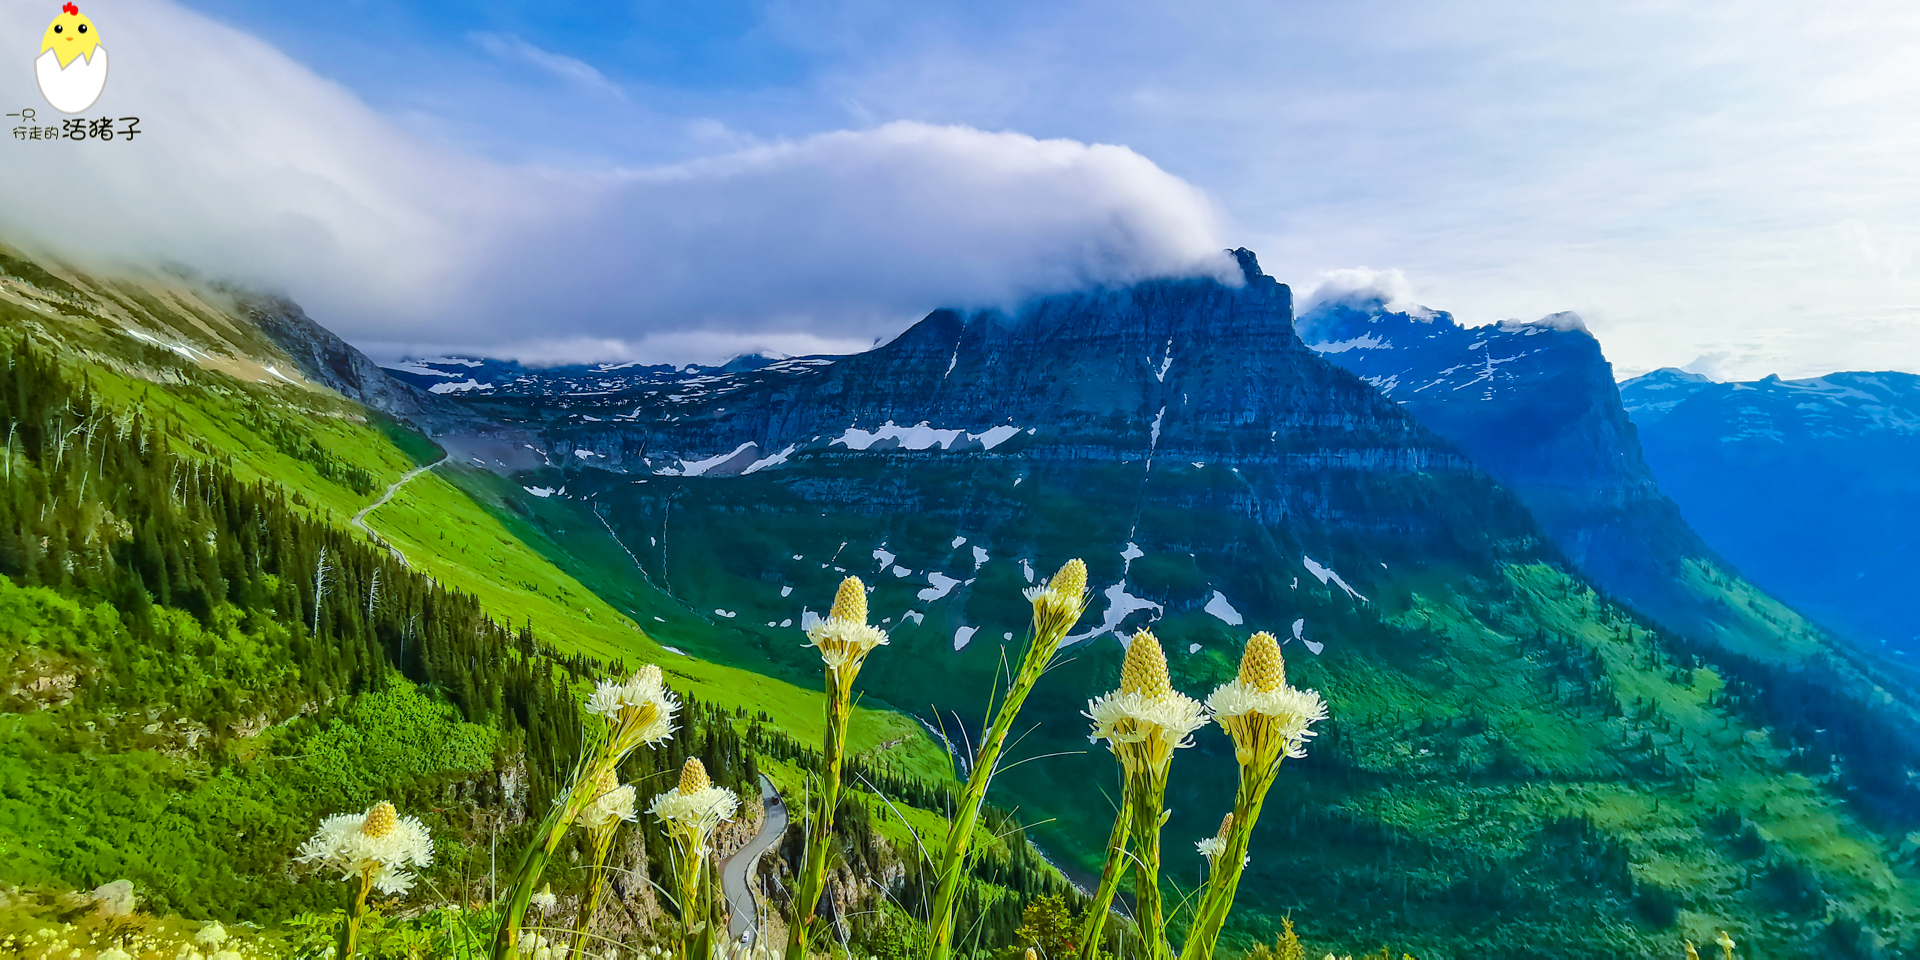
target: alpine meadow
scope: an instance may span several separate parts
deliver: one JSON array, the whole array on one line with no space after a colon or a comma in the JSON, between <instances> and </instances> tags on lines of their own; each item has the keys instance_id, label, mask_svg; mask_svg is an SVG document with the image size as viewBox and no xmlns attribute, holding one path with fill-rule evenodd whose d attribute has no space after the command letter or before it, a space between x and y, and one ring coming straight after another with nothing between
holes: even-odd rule
<instances>
[{"instance_id":1,"label":"alpine meadow","mask_svg":"<svg viewBox=\"0 0 1920 960\"><path fill-rule=\"evenodd\" d=\"M0 7L15 58L0 169L0 960L1891 960L1920 956L1920 279L1918 8L1898 3L1648 3L880 0L268 3L251 0L23 0Z\"/></svg>"}]
</instances>

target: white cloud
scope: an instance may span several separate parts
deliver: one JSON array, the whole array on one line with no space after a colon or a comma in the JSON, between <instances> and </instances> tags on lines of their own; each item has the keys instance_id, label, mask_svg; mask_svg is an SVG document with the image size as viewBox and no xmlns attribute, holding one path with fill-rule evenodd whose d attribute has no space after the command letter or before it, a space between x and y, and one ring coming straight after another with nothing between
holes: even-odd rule
<instances>
[{"instance_id":1,"label":"white cloud","mask_svg":"<svg viewBox=\"0 0 1920 960\"><path fill-rule=\"evenodd\" d=\"M162 0L131 0L98 24L115 69L98 111L143 118L136 142L8 143L0 151L0 178L33 187L0 193L0 231L87 264L179 262L208 275L287 290L320 320L354 341L433 344L470 353L494 348L557 360L570 344L600 359L716 360L674 353L753 345L795 353L889 336L933 306L1003 302L1046 291L1198 271L1230 276L1221 213L1204 193L1127 148L908 122L760 143L692 162L584 172L512 168L427 142L264 42ZM32 36L45 27L34 8L0 8L0 33Z\"/></svg>"},{"instance_id":2,"label":"white cloud","mask_svg":"<svg viewBox=\"0 0 1920 960\"><path fill-rule=\"evenodd\" d=\"M545 50L515 35L486 32L469 33L469 39L492 56L504 62L529 65L577 87L605 94L620 100L627 100L626 92L594 67L578 59Z\"/></svg>"},{"instance_id":3,"label":"white cloud","mask_svg":"<svg viewBox=\"0 0 1920 960\"><path fill-rule=\"evenodd\" d=\"M1324 302L1364 299L1378 299L1391 311L1405 311L1416 306L1411 284L1403 271L1396 269L1378 269L1367 267L1356 267L1324 271L1304 294L1297 299L1302 311Z\"/></svg>"},{"instance_id":4,"label":"white cloud","mask_svg":"<svg viewBox=\"0 0 1920 960\"><path fill-rule=\"evenodd\" d=\"M1587 319L1617 365L1645 369L1724 350L1731 375L1818 373L1840 368L1920 368L1920 281L1907 256L1920 248L1920 180L1911 175L1920 126L1920 7L1900 0L1571 4L1494 0L1362 0L1338 5L1229 0L1199 8L1166 0L1073 1L971 12L970 5L930 0L934 10L838 2L861 17L792 16L783 24L806 41L849 52L821 71L822 101L854 102L877 119L903 116L1122 141L1220 197L1269 271L1296 283L1357 262L1401 268L1418 282L1421 301L1475 324L1574 309Z\"/></svg>"}]
</instances>

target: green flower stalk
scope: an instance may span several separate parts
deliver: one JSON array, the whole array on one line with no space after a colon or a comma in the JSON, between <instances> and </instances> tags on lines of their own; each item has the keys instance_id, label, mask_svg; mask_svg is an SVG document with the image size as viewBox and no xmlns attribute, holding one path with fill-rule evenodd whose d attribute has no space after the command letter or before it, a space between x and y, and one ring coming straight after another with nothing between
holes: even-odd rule
<instances>
[{"instance_id":1,"label":"green flower stalk","mask_svg":"<svg viewBox=\"0 0 1920 960\"><path fill-rule=\"evenodd\" d=\"M676 895L681 917L682 935L677 956L682 960L709 960L712 955L713 926L704 909L711 835L720 823L730 821L738 809L738 799L732 791L713 785L700 759L690 757L684 764L677 787L656 796L647 811L662 821L675 846L678 863Z\"/></svg>"},{"instance_id":2,"label":"green flower stalk","mask_svg":"<svg viewBox=\"0 0 1920 960\"><path fill-rule=\"evenodd\" d=\"M1129 641L1119 690L1089 702L1086 715L1095 722L1091 740L1106 740L1122 767L1130 811L1137 918L1144 949L1143 960L1169 960L1159 879L1160 851L1159 836L1166 814L1163 808L1167 778L1174 750L1192 745L1190 734L1210 720L1202 704L1172 689L1165 656L1155 636L1143 629ZM1123 854L1109 850L1109 859Z\"/></svg>"},{"instance_id":3,"label":"green flower stalk","mask_svg":"<svg viewBox=\"0 0 1920 960\"><path fill-rule=\"evenodd\" d=\"M1226 816L1217 835L1197 844L1210 863L1207 884L1179 960L1211 960L1220 932L1230 911L1248 856L1249 841L1266 797L1284 759L1304 757L1306 741L1314 735L1311 725L1327 718L1326 705L1317 692L1289 687L1278 643L1270 633L1259 632L1248 640L1236 678L1213 691L1207 702L1214 716L1233 741L1240 772L1233 811Z\"/></svg>"},{"instance_id":4,"label":"green flower stalk","mask_svg":"<svg viewBox=\"0 0 1920 960\"><path fill-rule=\"evenodd\" d=\"M1020 665L981 742L957 812L950 821L938 874L940 880L929 921L933 937L932 960L946 960L950 956L952 935L961 883L978 813L993 776L1008 733L1027 696L1051 662L1064 638L1085 611L1087 572L1082 559L1069 560L1047 583L1026 592L1033 609L1031 638Z\"/></svg>"},{"instance_id":5,"label":"green flower stalk","mask_svg":"<svg viewBox=\"0 0 1920 960\"><path fill-rule=\"evenodd\" d=\"M1131 793L1123 789L1123 798L1106 846L1103 869L1092 901L1083 920L1080 938L1080 960L1099 960L1101 941L1114 897L1127 860L1128 843L1132 826Z\"/></svg>"},{"instance_id":6,"label":"green flower stalk","mask_svg":"<svg viewBox=\"0 0 1920 960\"><path fill-rule=\"evenodd\" d=\"M534 841L523 852L506 899L503 917L494 935L491 956L496 960L506 960L524 952L521 946L523 920L549 860L587 806L601 795L593 788L639 746L659 743L671 737L679 700L666 688L659 666L645 665L626 681L601 681L585 703L585 710L598 720L588 720L582 748L565 792L543 818Z\"/></svg>"},{"instance_id":7,"label":"green flower stalk","mask_svg":"<svg viewBox=\"0 0 1920 960\"><path fill-rule=\"evenodd\" d=\"M620 824L636 820L636 793L633 786L620 784L615 771L609 768L596 781L593 800L580 812L578 823L587 833L593 858L588 893L583 902L570 953L574 956L582 956L587 943L590 924L597 911L606 885L607 863L613 839Z\"/></svg>"},{"instance_id":8,"label":"green flower stalk","mask_svg":"<svg viewBox=\"0 0 1920 960\"><path fill-rule=\"evenodd\" d=\"M410 888L415 878L413 871L432 864L432 844L424 827L416 817L400 818L392 803L381 800L363 814L336 815L326 819L295 856L297 860L339 872L346 882L347 912L338 939L336 956L342 960L354 956L369 893L376 889L385 894L401 894Z\"/></svg>"},{"instance_id":9,"label":"green flower stalk","mask_svg":"<svg viewBox=\"0 0 1920 960\"><path fill-rule=\"evenodd\" d=\"M786 960L804 960L825 878L827 856L840 789L852 685L868 653L889 641L884 632L867 624L867 605L864 585L858 576L843 579L828 617L807 628L808 644L817 648L825 665L825 681L827 730L823 747L827 769L808 816L805 859L796 882L796 897L786 950Z\"/></svg>"}]
</instances>

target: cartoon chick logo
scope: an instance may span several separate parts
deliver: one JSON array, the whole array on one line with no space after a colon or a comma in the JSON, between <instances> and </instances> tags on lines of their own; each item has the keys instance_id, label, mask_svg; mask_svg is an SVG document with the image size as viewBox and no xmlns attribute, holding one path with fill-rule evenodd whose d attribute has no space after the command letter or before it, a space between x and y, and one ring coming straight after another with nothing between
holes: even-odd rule
<instances>
[{"instance_id":1,"label":"cartoon chick logo","mask_svg":"<svg viewBox=\"0 0 1920 960\"><path fill-rule=\"evenodd\" d=\"M59 111L70 114L80 113L92 106L102 92L107 77L108 56L91 21L81 14L74 3L68 1L46 30L36 65L37 81L48 102Z\"/></svg>"}]
</instances>

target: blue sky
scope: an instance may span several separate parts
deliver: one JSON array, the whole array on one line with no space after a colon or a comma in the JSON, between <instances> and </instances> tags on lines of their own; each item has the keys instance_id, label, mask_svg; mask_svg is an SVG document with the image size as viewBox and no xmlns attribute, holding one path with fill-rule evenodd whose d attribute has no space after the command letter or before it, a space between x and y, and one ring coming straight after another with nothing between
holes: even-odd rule
<instances>
[{"instance_id":1,"label":"blue sky","mask_svg":"<svg viewBox=\"0 0 1920 960\"><path fill-rule=\"evenodd\" d=\"M1796 376L1847 368L1920 369L1920 291L1910 259L1920 232L1920 13L1909 4L1396 2L724 3L421 3L98 0L86 7L115 53L112 95L152 112L159 130L194 131L193 145L155 139L153 155L93 159L79 172L0 153L0 174L85 181L122 215L117 234L62 225L29 197L0 201L0 223L64 250L189 259L208 272L285 287L341 332L381 354L443 348L565 358L709 359L739 349L849 349L893 333L939 303L995 302L1074 284L1218 269L1208 251L1243 244L1303 293L1333 274L1479 322L1578 310L1624 373L1683 364L1723 377ZM37 34L43 17L20 6L0 26ZM225 190L255 200L210 205Z\"/></svg>"}]
</instances>

